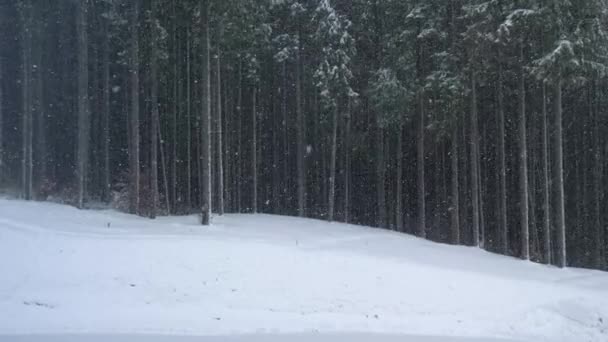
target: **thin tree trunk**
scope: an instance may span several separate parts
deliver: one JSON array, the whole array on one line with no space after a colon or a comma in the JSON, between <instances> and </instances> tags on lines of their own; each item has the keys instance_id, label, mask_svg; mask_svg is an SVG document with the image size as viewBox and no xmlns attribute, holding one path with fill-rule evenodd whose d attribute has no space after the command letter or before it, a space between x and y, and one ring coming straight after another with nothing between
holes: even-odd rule
<instances>
[{"instance_id":1,"label":"thin tree trunk","mask_svg":"<svg viewBox=\"0 0 608 342\"><path fill-rule=\"evenodd\" d=\"M222 129L222 98L221 75L221 52L218 47L218 53L216 63L217 101L216 126L217 142L216 146L217 150L217 164L218 172L217 179L218 213L220 216L224 214L224 181L223 158Z\"/></svg>"},{"instance_id":2,"label":"thin tree trunk","mask_svg":"<svg viewBox=\"0 0 608 342\"><path fill-rule=\"evenodd\" d=\"M192 204L192 152L191 141L192 137L191 108L191 54L190 29L187 30L186 47L186 66L187 70L186 77L186 104L187 108L186 119L186 148L187 157L186 159L187 167L186 174L187 172L186 183L187 187L186 192L186 203L188 214L193 207Z\"/></svg>"},{"instance_id":3,"label":"thin tree trunk","mask_svg":"<svg viewBox=\"0 0 608 342\"><path fill-rule=\"evenodd\" d=\"M592 109L594 121L593 139L594 159L593 173L594 195L594 239L595 243L594 254L594 264L597 269L602 269L604 266L602 249L604 248L604 238L601 214L601 210L603 199L603 194L601 186L602 182L602 156L600 140L600 126L601 124L599 111L595 107L595 110ZM594 108L593 101L597 101L597 89L596 82L594 79L591 86L593 87L594 91L592 99L591 108Z\"/></svg>"},{"instance_id":4,"label":"thin tree trunk","mask_svg":"<svg viewBox=\"0 0 608 342\"><path fill-rule=\"evenodd\" d=\"M31 0L26 0L24 5L23 24L23 75L22 86L23 96L22 151L22 173L21 178L22 188L22 192L24 199L31 200L33 195L31 177L31 170L32 166L31 155L31 118L32 114L31 99L31 52L32 46L31 26L32 22L31 17Z\"/></svg>"},{"instance_id":5,"label":"thin tree trunk","mask_svg":"<svg viewBox=\"0 0 608 342\"><path fill-rule=\"evenodd\" d=\"M289 173L289 156L290 152L288 135L289 137L289 130L287 106L287 72L286 61L283 61L282 66L282 85L281 89L282 101L282 116L283 138L283 146L284 150L283 155L283 206L285 211L290 206L289 181L290 178Z\"/></svg>"},{"instance_id":6,"label":"thin tree trunk","mask_svg":"<svg viewBox=\"0 0 608 342\"><path fill-rule=\"evenodd\" d=\"M562 81L559 75L554 84L554 104L555 108L554 127L554 151L555 155L553 173L554 171L555 195L555 202L556 215L555 219L556 235L556 262L558 267L567 267L566 240L565 213L564 196L563 165L563 149L562 136L563 132L562 123Z\"/></svg>"},{"instance_id":7,"label":"thin tree trunk","mask_svg":"<svg viewBox=\"0 0 608 342\"><path fill-rule=\"evenodd\" d=\"M89 119L88 68L88 51L87 20L88 10L86 1L81 1L78 6L77 21L78 43L78 65L79 69L78 76L78 140L77 167L78 191L78 208L84 208L86 183L88 166L89 138Z\"/></svg>"},{"instance_id":8,"label":"thin tree trunk","mask_svg":"<svg viewBox=\"0 0 608 342\"><path fill-rule=\"evenodd\" d=\"M550 213L549 166L549 149L548 140L547 117L547 103L546 84L543 80L542 87L542 102L543 100L542 109L542 172L543 176L542 180L543 204L543 262L547 264L551 264L551 236Z\"/></svg>"},{"instance_id":9,"label":"thin tree trunk","mask_svg":"<svg viewBox=\"0 0 608 342\"><path fill-rule=\"evenodd\" d=\"M397 161L396 172L396 191L395 212L395 216L396 230L402 233L403 229L403 164L403 127L400 123L397 129L397 142L396 157Z\"/></svg>"},{"instance_id":10,"label":"thin tree trunk","mask_svg":"<svg viewBox=\"0 0 608 342\"><path fill-rule=\"evenodd\" d=\"M239 59L238 74L237 106L237 113L236 117L237 123L237 127L236 138L237 142L235 175L236 179L236 202L237 212L242 212L242 166L242 146L241 142L242 132L242 89L243 85L242 64L242 60Z\"/></svg>"},{"instance_id":11,"label":"thin tree trunk","mask_svg":"<svg viewBox=\"0 0 608 342\"><path fill-rule=\"evenodd\" d=\"M3 87L4 80L3 73L3 60L0 56L0 187L2 187L4 180L4 137L3 133L4 125L4 115L3 110L4 110ZM2 14L0 14L0 20L3 20Z\"/></svg>"},{"instance_id":12,"label":"thin tree trunk","mask_svg":"<svg viewBox=\"0 0 608 342\"><path fill-rule=\"evenodd\" d=\"M345 166L344 189L344 220L347 224L350 220L350 200L351 192L350 188L351 176L351 122L352 100L349 96L348 103L348 107L346 115L344 144L345 146Z\"/></svg>"},{"instance_id":13,"label":"thin tree trunk","mask_svg":"<svg viewBox=\"0 0 608 342\"><path fill-rule=\"evenodd\" d=\"M211 217L211 150L210 129L211 123L210 102L210 52L209 29L209 0L200 0L201 12L201 25L202 69L202 95L201 128L201 152L202 176L201 202L202 224L209 225Z\"/></svg>"},{"instance_id":14,"label":"thin tree trunk","mask_svg":"<svg viewBox=\"0 0 608 342\"><path fill-rule=\"evenodd\" d=\"M150 185L152 201L150 213L150 218L156 218L157 214L159 199L158 176L158 133L159 127L156 126L159 124L158 93L158 82L157 47L156 36L154 33L150 40L151 44L150 48L151 96L151 130L150 135L151 157L151 174ZM151 1L151 21L154 25L156 13L155 12L155 1Z\"/></svg>"},{"instance_id":15,"label":"thin tree trunk","mask_svg":"<svg viewBox=\"0 0 608 342\"><path fill-rule=\"evenodd\" d=\"M523 44L520 44L519 59L520 65L518 85L519 119L519 159L519 163L520 207L521 233L521 258L528 261L530 257L529 238L529 210L528 187L527 145L526 140L526 104L524 71L523 60Z\"/></svg>"},{"instance_id":16,"label":"thin tree trunk","mask_svg":"<svg viewBox=\"0 0 608 342\"><path fill-rule=\"evenodd\" d=\"M274 72L273 77L273 115L272 138L273 144L272 148L273 154L272 175L273 189L273 212L276 214L281 214L282 210L281 206L282 186L280 169L281 161L280 157L281 147L281 129L282 125L281 120L281 113L279 109L280 104L280 93L281 89L278 85L278 78ZM276 67L272 69L276 71Z\"/></svg>"},{"instance_id":17,"label":"thin tree trunk","mask_svg":"<svg viewBox=\"0 0 608 342\"><path fill-rule=\"evenodd\" d=\"M252 183L252 210L254 214L258 212L257 204L258 196L258 186L257 163L257 110L256 106L257 92L257 84L253 86L252 103L252 112L251 116L252 120L252 149L251 153L252 162L251 160Z\"/></svg>"},{"instance_id":18,"label":"thin tree trunk","mask_svg":"<svg viewBox=\"0 0 608 342\"><path fill-rule=\"evenodd\" d=\"M337 143L338 117L338 109L337 107L333 109L332 122L331 144L330 161L330 167L328 197L328 221L332 222L334 219L335 195L335 189L336 167Z\"/></svg>"},{"instance_id":19,"label":"thin tree trunk","mask_svg":"<svg viewBox=\"0 0 608 342\"><path fill-rule=\"evenodd\" d=\"M305 215L306 195L306 176L305 153L305 125L304 116L302 108L301 81L302 63L300 53L300 47L296 51L296 78L295 82L296 90L296 140L297 150L296 154L297 164L297 178L298 212L298 216L302 217ZM300 38L297 42L301 42Z\"/></svg>"},{"instance_id":20,"label":"thin tree trunk","mask_svg":"<svg viewBox=\"0 0 608 342\"><path fill-rule=\"evenodd\" d=\"M35 175L32 179L33 184L35 179L36 196L40 196L43 185L45 187L47 172L47 150L46 127L46 116L44 102L44 72L45 68L42 53L43 46L42 33L39 27L36 31L37 39L34 44L35 48L34 53L35 76L33 77L34 87L34 100L32 101L34 106L36 127L35 134L36 139L35 160ZM41 16L41 8L38 4L35 14L36 20L41 21L45 20ZM33 123L31 135L34 135ZM30 119L34 122L34 116Z\"/></svg>"},{"instance_id":21,"label":"thin tree trunk","mask_svg":"<svg viewBox=\"0 0 608 342\"><path fill-rule=\"evenodd\" d=\"M376 129L376 173L377 209L377 226L381 228L387 228L386 192L385 188L386 182L386 168L385 155L384 128L379 125Z\"/></svg>"},{"instance_id":22,"label":"thin tree trunk","mask_svg":"<svg viewBox=\"0 0 608 342\"><path fill-rule=\"evenodd\" d=\"M158 143L160 147L160 154L162 174L163 178L165 205L166 214L170 216L169 188L168 185L168 179L166 163L166 155L164 147L164 141L162 137L162 132L160 126L160 120L159 116L156 116L155 119L158 122L156 123L157 131Z\"/></svg>"},{"instance_id":23,"label":"thin tree trunk","mask_svg":"<svg viewBox=\"0 0 608 342\"><path fill-rule=\"evenodd\" d=\"M424 95L421 90L418 95L419 107L419 114L417 130L417 178L418 200L418 227L417 229L419 237L426 238L426 220L425 199L426 195L425 184L425 156L424 141L425 119Z\"/></svg>"},{"instance_id":24,"label":"thin tree trunk","mask_svg":"<svg viewBox=\"0 0 608 342\"><path fill-rule=\"evenodd\" d=\"M129 153L130 183L130 212L133 214L139 214L140 204L140 183L139 144L140 140L139 127L139 37L138 26L139 16L139 0L134 0L133 5L131 23L131 40L130 73L131 83L130 81L131 95L131 114L129 120L130 124Z\"/></svg>"},{"instance_id":25,"label":"thin tree trunk","mask_svg":"<svg viewBox=\"0 0 608 342\"><path fill-rule=\"evenodd\" d=\"M498 137L499 185L499 196L498 200L499 206L498 220L499 224L501 250L504 255L509 255L509 233L507 219L507 203L506 180L506 164L505 141L505 117L504 108L503 79L502 54L503 53L499 52L498 69L498 82L497 86L498 108Z\"/></svg>"},{"instance_id":26,"label":"thin tree trunk","mask_svg":"<svg viewBox=\"0 0 608 342\"><path fill-rule=\"evenodd\" d=\"M177 151L177 139L178 129L177 124L179 95L178 93L179 67L178 69L179 61L179 52L177 25L176 14L176 0L172 0L173 29L172 45L173 51L173 78L172 82L173 88L173 96L171 116L171 136L172 140L171 145L171 159L170 172L171 205L172 213L177 213L177 162L178 158Z\"/></svg>"},{"instance_id":27,"label":"thin tree trunk","mask_svg":"<svg viewBox=\"0 0 608 342\"><path fill-rule=\"evenodd\" d=\"M108 19L103 19L103 31L104 29L102 48L102 65L103 63L102 74L103 96L102 105L101 117L102 127L101 138L103 159L102 194L102 201L108 203L110 202L111 185L110 164L110 81L110 60L109 62L110 53L108 31Z\"/></svg>"},{"instance_id":28,"label":"thin tree trunk","mask_svg":"<svg viewBox=\"0 0 608 342\"><path fill-rule=\"evenodd\" d=\"M223 172L224 176L223 178L224 186L223 184L224 198L224 207L228 206L228 210L231 210L232 196L232 188L229 186L232 184L230 179L231 175L231 131L229 109L232 105L232 100L231 93L229 90L231 85L229 81L228 72L224 72L225 77L224 84L223 88L224 92L223 98L224 102L223 106L224 110L223 131L224 134L222 143L224 151L223 165L224 169Z\"/></svg>"},{"instance_id":29,"label":"thin tree trunk","mask_svg":"<svg viewBox=\"0 0 608 342\"><path fill-rule=\"evenodd\" d=\"M474 72L473 70L471 78L472 83L471 86L472 93L471 104L471 123L470 150L471 158L470 162L471 166L471 186L472 218L472 230L473 246L480 246L480 233L479 182L479 170L478 166L479 152L479 137L477 111L477 83L475 70Z\"/></svg>"},{"instance_id":30,"label":"thin tree trunk","mask_svg":"<svg viewBox=\"0 0 608 342\"><path fill-rule=\"evenodd\" d=\"M456 114L453 124L451 135L451 150L450 154L451 164L451 204L450 208L451 220L451 242L455 245L460 244L460 200L459 169L459 145L458 140L459 123L458 114ZM455 37L456 33L455 22L456 17L454 0L450 0L449 4L450 12L450 38L449 36L450 46L453 48L454 43L457 38Z\"/></svg>"},{"instance_id":31,"label":"thin tree trunk","mask_svg":"<svg viewBox=\"0 0 608 342\"><path fill-rule=\"evenodd\" d=\"M459 206L460 208L459 197L459 171L458 148L458 120L455 121L451 136L451 166L452 170L451 175L451 201L452 199L451 208L451 240L454 245L460 244L460 213Z\"/></svg>"}]
</instances>

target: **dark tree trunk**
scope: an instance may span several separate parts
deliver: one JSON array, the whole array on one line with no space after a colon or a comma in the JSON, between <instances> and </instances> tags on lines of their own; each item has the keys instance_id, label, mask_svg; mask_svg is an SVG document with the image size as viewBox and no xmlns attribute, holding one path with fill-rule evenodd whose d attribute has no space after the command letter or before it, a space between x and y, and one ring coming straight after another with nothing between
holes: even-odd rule
<instances>
[{"instance_id":1,"label":"dark tree trunk","mask_svg":"<svg viewBox=\"0 0 608 342\"><path fill-rule=\"evenodd\" d=\"M455 121L451 136L451 150L450 154L451 160L451 208L451 242L456 245L460 244L460 217L459 180L458 139L458 120Z\"/></svg>"},{"instance_id":2,"label":"dark tree trunk","mask_svg":"<svg viewBox=\"0 0 608 342\"><path fill-rule=\"evenodd\" d=\"M376 129L376 173L377 209L377 220L376 224L378 227L385 228L387 227L386 193L386 173L385 150L384 134L385 130L382 126L378 125Z\"/></svg>"},{"instance_id":3,"label":"dark tree trunk","mask_svg":"<svg viewBox=\"0 0 608 342\"><path fill-rule=\"evenodd\" d=\"M201 43L202 65L202 86L201 137L201 159L202 173L201 196L201 203L202 225L210 225L211 215L211 151L210 128L211 124L210 91L210 50L209 27L209 0L200 0L201 14Z\"/></svg>"},{"instance_id":4,"label":"dark tree trunk","mask_svg":"<svg viewBox=\"0 0 608 342\"><path fill-rule=\"evenodd\" d=\"M298 212L298 216L302 217L305 215L306 195L306 176L305 153L305 121L302 107L301 80L302 65L301 64L300 47L296 51L296 78L295 82L296 90L296 140L297 150L296 154L297 164L297 178Z\"/></svg>"},{"instance_id":5,"label":"dark tree trunk","mask_svg":"<svg viewBox=\"0 0 608 342\"><path fill-rule=\"evenodd\" d=\"M35 138L35 146L34 157L35 162L34 166L35 172L32 181L35 191L35 196L40 196L45 185L47 174L47 160L48 156L47 152L46 109L44 101L44 93L46 88L44 83L45 61L43 57L44 40L42 38L42 31L39 26L35 31L37 39L35 39L33 57L34 59L35 71L33 79L33 108L36 115L31 117L32 122L36 122L36 127L35 132L32 124L32 133ZM39 25L43 25L44 18L41 15L41 5L38 5L35 11L35 19ZM43 200L46 198L38 198Z\"/></svg>"},{"instance_id":6,"label":"dark tree trunk","mask_svg":"<svg viewBox=\"0 0 608 342\"><path fill-rule=\"evenodd\" d=\"M32 181L32 126L31 82L31 61L32 39L31 28L32 22L31 17L31 0L26 0L23 9L23 56L22 68L23 72L22 85L23 99L22 140L21 181L23 198L27 200L31 200L33 196Z\"/></svg>"},{"instance_id":7,"label":"dark tree trunk","mask_svg":"<svg viewBox=\"0 0 608 342\"><path fill-rule=\"evenodd\" d=\"M350 220L350 201L351 191L350 187L351 177L351 131L352 99L349 97L348 101L344 134L344 152L345 156L344 163L345 172L344 183L344 222L348 223Z\"/></svg>"},{"instance_id":8,"label":"dark tree trunk","mask_svg":"<svg viewBox=\"0 0 608 342\"><path fill-rule=\"evenodd\" d=\"M178 197L177 190L178 186L177 179L177 163L178 159L177 148L177 139L178 129L177 125L178 119L178 111L179 95L178 91L179 85L179 50L178 37L177 20L173 20L173 33L172 37L173 59L173 75L172 79L173 91L173 96L171 116L171 140L170 179L170 196L171 196L170 200L172 213L176 213L178 205ZM172 0L172 14L173 18L176 18L176 0Z\"/></svg>"},{"instance_id":9,"label":"dark tree trunk","mask_svg":"<svg viewBox=\"0 0 608 342\"><path fill-rule=\"evenodd\" d=\"M86 1L80 1L78 6L77 21L78 43L78 126L78 140L77 163L78 197L78 208L84 208L86 193L86 187L89 156L89 122L90 118L89 109L88 78L88 48L87 25L88 6Z\"/></svg>"},{"instance_id":10,"label":"dark tree trunk","mask_svg":"<svg viewBox=\"0 0 608 342\"><path fill-rule=\"evenodd\" d=\"M330 222L334 220L335 196L335 189L336 167L337 142L338 120L338 109L337 107L333 109L332 118L331 148L330 155L330 162L328 198L328 218L327 218Z\"/></svg>"},{"instance_id":11,"label":"dark tree trunk","mask_svg":"<svg viewBox=\"0 0 608 342\"><path fill-rule=\"evenodd\" d=\"M238 75L237 104L236 117L237 123L236 142L237 140L236 157L235 174L236 182L236 204L237 212L242 212L242 166L242 145L241 141L242 133L242 93L243 83L242 60L239 59L238 66Z\"/></svg>"},{"instance_id":12,"label":"dark tree trunk","mask_svg":"<svg viewBox=\"0 0 608 342\"><path fill-rule=\"evenodd\" d=\"M590 105L592 109L594 121L593 136L594 163L593 170L593 175L594 217L594 239L595 243L594 254L594 264L597 269L602 269L604 266L603 257L604 239L601 210L603 202L602 181L602 175L603 171L602 164L602 156L600 138L600 127L601 123L599 110L593 106L593 101L597 101L597 91L598 91L595 80L592 81L593 93Z\"/></svg>"},{"instance_id":13,"label":"dark tree trunk","mask_svg":"<svg viewBox=\"0 0 608 342\"><path fill-rule=\"evenodd\" d=\"M418 224L417 231L419 236L426 239L426 220L425 199L426 195L425 184L425 155L424 142L425 120L424 95L421 90L418 95L419 107L419 113L417 129L417 172L418 206Z\"/></svg>"},{"instance_id":14,"label":"dark tree trunk","mask_svg":"<svg viewBox=\"0 0 608 342\"><path fill-rule=\"evenodd\" d=\"M282 104L282 116L283 138L283 187L283 209L287 210L290 204L291 197L289 193L290 178L289 173L290 150L289 147L289 127L287 107L287 65L286 61L283 61L282 66L282 84L281 88Z\"/></svg>"},{"instance_id":15,"label":"dark tree trunk","mask_svg":"<svg viewBox=\"0 0 608 342\"><path fill-rule=\"evenodd\" d=\"M151 113L150 138L151 154L150 156L151 162L150 166L151 170L151 174L150 185L152 202L150 212L150 218L155 219L157 214L159 199L158 174L158 134L159 128L157 125L159 124L158 83L157 46L156 37L154 34L150 40L151 44L150 48L151 96ZM151 0L151 20L152 24L156 20L155 15L155 1Z\"/></svg>"},{"instance_id":16,"label":"dark tree trunk","mask_svg":"<svg viewBox=\"0 0 608 342\"><path fill-rule=\"evenodd\" d=\"M567 267L566 244L565 209L564 200L563 160L563 149L562 136L563 132L562 123L562 80L558 77L554 84L554 104L555 108L554 125L554 152L555 156L553 161L554 165L553 172L554 172L555 196L554 202L556 214L555 220L556 246L556 262L558 267Z\"/></svg>"},{"instance_id":17,"label":"dark tree trunk","mask_svg":"<svg viewBox=\"0 0 608 342\"><path fill-rule=\"evenodd\" d=\"M543 262L547 264L551 264L551 254L552 256L551 245L550 204L549 169L549 149L547 115L547 103L546 84L543 80L542 87L542 102L543 100L542 109L542 175L543 211Z\"/></svg>"},{"instance_id":18,"label":"dark tree trunk","mask_svg":"<svg viewBox=\"0 0 608 342\"><path fill-rule=\"evenodd\" d=\"M519 54L520 62L520 68L518 78L518 91L519 113L519 171L520 213L521 235L521 258L525 260L530 260L529 235L529 210L528 187L527 145L526 128L526 112L525 79L523 57L523 44L520 44Z\"/></svg>"},{"instance_id":19,"label":"dark tree trunk","mask_svg":"<svg viewBox=\"0 0 608 342\"><path fill-rule=\"evenodd\" d=\"M397 161L396 172L396 185L395 218L396 231L403 232L403 165L403 130L404 128L400 122L397 133L397 140L396 157Z\"/></svg>"},{"instance_id":20,"label":"dark tree trunk","mask_svg":"<svg viewBox=\"0 0 608 342\"><path fill-rule=\"evenodd\" d=\"M140 144L139 121L139 36L139 0L133 2L131 25L130 70L131 114L129 120L130 133L129 142L129 175L130 189L129 193L130 197L130 212L133 214L139 214L140 204L140 157L139 142Z\"/></svg>"},{"instance_id":21,"label":"dark tree trunk","mask_svg":"<svg viewBox=\"0 0 608 342\"><path fill-rule=\"evenodd\" d=\"M110 61L109 32L108 28L109 24L107 19L103 19L103 29L104 33L102 39L103 39L102 48L102 92L101 127L102 125L101 139L103 159L102 175L102 202L109 203L111 199L111 185L110 162Z\"/></svg>"},{"instance_id":22,"label":"dark tree trunk","mask_svg":"<svg viewBox=\"0 0 608 342\"><path fill-rule=\"evenodd\" d=\"M3 113L4 108L3 87L4 82L3 71L3 60L0 56L0 188L3 184L4 180L4 162L5 158L4 153L4 137L3 133L4 125L4 111ZM2 14L0 14L0 20L3 20Z\"/></svg>"},{"instance_id":23,"label":"dark tree trunk","mask_svg":"<svg viewBox=\"0 0 608 342\"><path fill-rule=\"evenodd\" d=\"M164 191L165 206L166 214L170 215L169 189L168 184L168 177L166 163L166 154L163 143L162 132L160 128L160 119L157 115L155 119L156 121L158 142L157 142L160 147L160 154L162 175L163 179Z\"/></svg>"},{"instance_id":24,"label":"dark tree trunk","mask_svg":"<svg viewBox=\"0 0 608 342\"><path fill-rule=\"evenodd\" d=\"M186 169L186 208L189 214L193 207L192 200L192 145L191 143L192 135L191 90L191 41L190 31L188 28L186 42L186 66L187 70L186 77L186 104L187 108L186 117L186 151L187 155L186 162L187 164Z\"/></svg>"},{"instance_id":25,"label":"dark tree trunk","mask_svg":"<svg viewBox=\"0 0 608 342\"><path fill-rule=\"evenodd\" d=\"M224 214L224 180L223 157L223 149L222 118L222 98L221 75L221 52L218 47L218 53L216 61L217 102L216 125L217 145L216 143L217 165L218 170L217 179L217 183L218 213L220 216Z\"/></svg>"},{"instance_id":26,"label":"dark tree trunk","mask_svg":"<svg viewBox=\"0 0 608 342\"><path fill-rule=\"evenodd\" d=\"M505 116L504 109L503 80L502 53L499 53L498 68L498 82L497 87L498 109L498 152L499 170L498 175L499 181L498 206L499 208L498 219L500 235L501 251L504 255L509 255L509 233L507 219L507 201L506 178L506 164L505 141Z\"/></svg>"},{"instance_id":27,"label":"dark tree trunk","mask_svg":"<svg viewBox=\"0 0 608 342\"><path fill-rule=\"evenodd\" d=\"M252 210L254 214L258 212L257 204L258 196L258 185L257 162L257 108L256 104L257 94L257 84L253 86L252 101L252 111L251 115L252 121L252 137L251 158L252 186Z\"/></svg>"},{"instance_id":28,"label":"dark tree trunk","mask_svg":"<svg viewBox=\"0 0 608 342\"><path fill-rule=\"evenodd\" d=\"M484 245L480 238L480 221L479 180L479 165L478 161L479 157L479 136L477 112L477 76L474 70L471 77L471 88L472 92L471 103L471 123L470 150L471 158L470 162L471 166L471 191L472 213L472 242L474 246Z\"/></svg>"}]
</instances>

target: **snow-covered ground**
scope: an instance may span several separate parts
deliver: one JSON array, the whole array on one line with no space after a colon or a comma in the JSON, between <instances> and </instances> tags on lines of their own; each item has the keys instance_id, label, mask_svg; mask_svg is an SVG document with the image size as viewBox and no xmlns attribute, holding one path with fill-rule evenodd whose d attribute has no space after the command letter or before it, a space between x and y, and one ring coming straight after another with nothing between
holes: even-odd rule
<instances>
[{"instance_id":1,"label":"snow-covered ground","mask_svg":"<svg viewBox=\"0 0 608 342\"><path fill-rule=\"evenodd\" d=\"M455 341L608 341L608 274L595 271L572 269L561 270L488 253L475 248L446 246L383 230L305 219L264 215L229 215L214 218L214 226L206 228L198 225L196 216L163 218L154 221L111 211L82 211L63 205L0 199L0 335L0 339L20 341L100 341L109 339L119 341L199 341L196 336L206 336L209 341Z\"/></svg>"}]
</instances>

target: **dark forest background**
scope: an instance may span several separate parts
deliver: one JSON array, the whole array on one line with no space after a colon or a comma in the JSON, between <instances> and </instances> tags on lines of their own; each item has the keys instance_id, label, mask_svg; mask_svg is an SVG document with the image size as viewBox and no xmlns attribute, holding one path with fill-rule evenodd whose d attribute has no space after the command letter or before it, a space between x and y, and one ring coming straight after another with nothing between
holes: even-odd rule
<instances>
[{"instance_id":1,"label":"dark forest background","mask_svg":"<svg viewBox=\"0 0 608 342\"><path fill-rule=\"evenodd\" d=\"M251 0L229 1L199 0L1 0L0 5L0 188L29 200L56 200L87 208L107 205L147 217L201 213L202 224L210 224L212 213L258 212L302 216L374 226L413 234L436 241L479 246L487 250L546 263L604 269L608 266L607 228L608 150L608 0L527 0Z\"/></svg>"}]
</instances>

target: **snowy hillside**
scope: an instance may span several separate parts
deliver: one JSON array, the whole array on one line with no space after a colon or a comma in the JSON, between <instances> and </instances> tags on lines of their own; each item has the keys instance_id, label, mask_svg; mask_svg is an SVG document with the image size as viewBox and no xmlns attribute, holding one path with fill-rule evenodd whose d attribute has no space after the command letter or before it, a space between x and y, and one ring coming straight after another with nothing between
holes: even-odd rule
<instances>
[{"instance_id":1,"label":"snowy hillside","mask_svg":"<svg viewBox=\"0 0 608 342\"><path fill-rule=\"evenodd\" d=\"M472 248L441 245L387 231L312 220L262 215L230 215L215 218L212 228L199 227L196 217L162 218L154 221L111 211L83 211L55 204L0 200L0 335L59 334L56 340L66 340L69 334L90 334L90 341L104 340L102 334L125 334L124 340L132 341L134 333L158 335L151 341L174 341L169 335L181 336L216 335L250 335L226 340L257 341L260 336L275 336L274 340L314 341L354 340L382 340L376 334L386 335L386 341L455 341L503 338L514 341L608 341L608 274L578 269L561 270L488 253ZM277 334L289 334L290 338L281 339ZM28 340L26 335L15 340Z\"/></svg>"}]
</instances>

